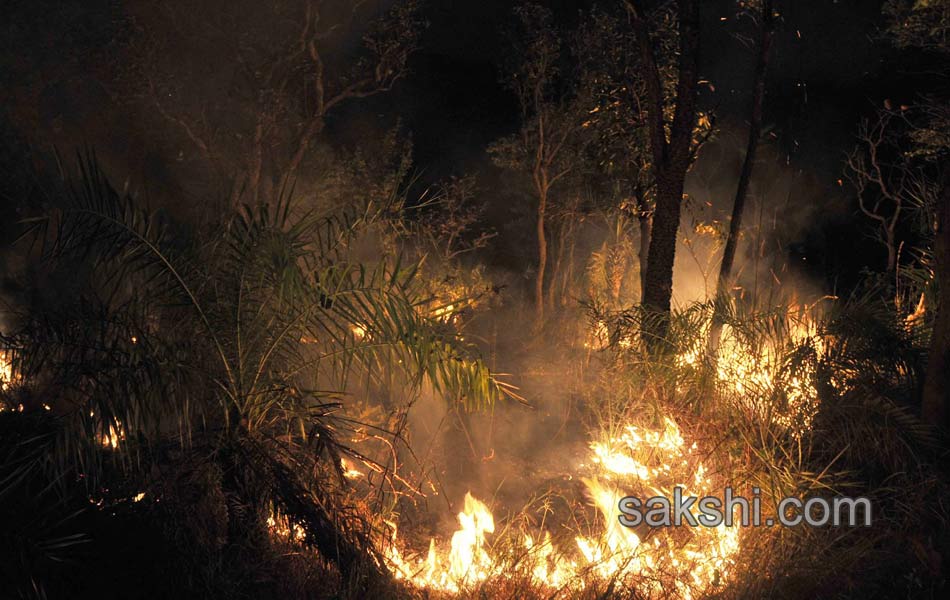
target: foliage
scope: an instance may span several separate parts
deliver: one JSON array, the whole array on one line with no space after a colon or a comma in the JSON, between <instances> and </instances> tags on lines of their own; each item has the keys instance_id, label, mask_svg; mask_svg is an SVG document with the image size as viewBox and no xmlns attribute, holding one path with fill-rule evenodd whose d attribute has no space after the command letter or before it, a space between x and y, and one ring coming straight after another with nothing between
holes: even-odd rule
<instances>
[{"instance_id":1,"label":"foliage","mask_svg":"<svg viewBox=\"0 0 950 600\"><path fill-rule=\"evenodd\" d=\"M387 11L373 10L363 2L341 2L334 0L300 0L269 5L223 3L202 5L197 15L195 7L158 6L151 3L133 3L124 22L126 30L114 49L120 70L105 77L106 88L118 103L136 103L166 132L179 157L198 177L211 175L216 186L230 186L231 207L237 207L243 195L253 203L292 185L301 174L301 167L311 161L327 116L343 104L387 91L406 73L408 60L417 47L425 24L414 1L394 3ZM200 63L188 60L191 54L205 57Z\"/></svg>"},{"instance_id":2,"label":"foliage","mask_svg":"<svg viewBox=\"0 0 950 600\"><path fill-rule=\"evenodd\" d=\"M346 397L395 368L403 372L410 391L428 383L450 400L473 408L489 404L506 391L478 357L459 347L441 324L422 309L416 265L403 262L398 255L384 256L372 263L353 262L349 250L361 232L387 211L371 203L326 216L297 211L288 199L279 197L273 205L245 206L205 238L190 239L161 216L141 210L131 196L115 191L92 159L84 159L78 179L67 179L63 206L48 216L30 220L28 234L42 251L41 273L55 279L71 271L70 293L39 297L22 308L7 342L18 350L17 373L26 381L9 403L24 404L27 415L48 409L55 418L49 468L56 481L71 472L81 473L88 494L96 497L116 487L116 468L131 485L163 489L150 473L169 461L169 452L216 466L225 503L227 543L256 546L263 543L268 512L277 511L307 531L303 542L336 563L344 577L380 575L371 523L346 506L340 468L350 423L337 417Z\"/></svg>"}]
</instances>

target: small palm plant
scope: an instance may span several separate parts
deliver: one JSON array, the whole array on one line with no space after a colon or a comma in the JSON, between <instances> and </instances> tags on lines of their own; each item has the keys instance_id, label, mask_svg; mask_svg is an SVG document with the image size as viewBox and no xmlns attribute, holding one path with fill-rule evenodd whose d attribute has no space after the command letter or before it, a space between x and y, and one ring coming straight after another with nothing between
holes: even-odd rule
<instances>
[{"instance_id":1,"label":"small palm plant","mask_svg":"<svg viewBox=\"0 0 950 600\"><path fill-rule=\"evenodd\" d=\"M303 533L301 541L336 563L344 577L372 575L385 580L369 523L342 503L340 458L350 452L341 433L347 421L337 418L346 394L398 368L412 389L427 382L451 401L475 407L492 402L511 389L497 380L480 359L462 347L425 310L415 267L390 254L362 262L349 258L358 236L377 225L386 205L367 200L329 216L297 211L286 196L272 203L248 207L201 231L189 231L140 208L130 195L115 191L92 159L82 159L79 180L68 182L53 213L27 221L39 281L54 281L58 291L51 297L37 297L17 311L15 331L4 340L17 350L18 370L30 397L4 398L7 403L26 403L27 412L45 405L59 425L51 469L73 469L83 477L92 496L121 488L112 477L118 468L126 481L145 481L148 466L186 459L215 466L227 506L226 543L253 545L265 539L268 514L280 513Z\"/></svg>"}]
</instances>

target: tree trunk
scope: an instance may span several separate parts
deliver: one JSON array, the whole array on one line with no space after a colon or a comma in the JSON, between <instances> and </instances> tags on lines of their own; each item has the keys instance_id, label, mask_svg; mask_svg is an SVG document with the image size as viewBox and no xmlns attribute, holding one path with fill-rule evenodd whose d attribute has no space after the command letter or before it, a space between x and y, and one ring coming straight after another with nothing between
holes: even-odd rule
<instances>
[{"instance_id":1,"label":"tree trunk","mask_svg":"<svg viewBox=\"0 0 950 600\"><path fill-rule=\"evenodd\" d=\"M535 301L536 307L535 326L539 328L543 322L544 316L544 283L545 271L547 263L547 243L545 231L545 218L547 198L547 190L541 188L539 195L539 203L536 226L538 242L538 269L535 282Z\"/></svg>"},{"instance_id":2,"label":"tree trunk","mask_svg":"<svg viewBox=\"0 0 950 600\"><path fill-rule=\"evenodd\" d=\"M560 225L557 229L557 247L551 276L549 280L547 301L549 310L554 311L557 303L557 297L559 290L558 282L561 274L565 249L568 224L567 219L562 219Z\"/></svg>"},{"instance_id":3,"label":"tree trunk","mask_svg":"<svg viewBox=\"0 0 950 600\"><path fill-rule=\"evenodd\" d=\"M896 222L895 220L892 225L885 228L885 243L887 247L887 270L889 273L893 273L897 267L897 247L896 238L893 226Z\"/></svg>"},{"instance_id":4,"label":"tree trunk","mask_svg":"<svg viewBox=\"0 0 950 600\"><path fill-rule=\"evenodd\" d=\"M686 167L666 168L657 175L656 206L648 251L646 272L643 280L644 290L642 301L646 313L642 329L643 339L648 348L655 352L667 346L670 321L673 269L675 257L676 241L680 217Z\"/></svg>"},{"instance_id":5,"label":"tree trunk","mask_svg":"<svg viewBox=\"0 0 950 600\"><path fill-rule=\"evenodd\" d=\"M314 137L322 132L325 126L325 122L322 112L312 116L297 141L296 147L285 168L280 178L280 184L282 191L290 186L294 180L296 173L307 153Z\"/></svg>"},{"instance_id":6,"label":"tree trunk","mask_svg":"<svg viewBox=\"0 0 950 600\"><path fill-rule=\"evenodd\" d=\"M640 235L638 255L640 283L640 301L642 302L647 288L646 279L646 266L650 242L652 235L652 219L647 207L645 198L638 193L637 200L639 229Z\"/></svg>"},{"instance_id":7,"label":"tree trunk","mask_svg":"<svg viewBox=\"0 0 950 600\"><path fill-rule=\"evenodd\" d=\"M237 208L240 204L246 181L246 173L239 171L233 179L230 194L229 193L230 208Z\"/></svg>"},{"instance_id":8,"label":"tree trunk","mask_svg":"<svg viewBox=\"0 0 950 600\"><path fill-rule=\"evenodd\" d=\"M693 136L696 119L696 90L698 83L699 55L699 0L678 0L679 58L674 112L668 139L663 86L650 35L651 28L638 1L629 0L628 6L635 30L646 83L649 138L656 192L656 204L644 278L642 304L645 314L641 329L641 336L648 350L654 354L667 349L672 291L672 276L685 176L693 158Z\"/></svg>"},{"instance_id":9,"label":"tree trunk","mask_svg":"<svg viewBox=\"0 0 950 600\"><path fill-rule=\"evenodd\" d=\"M723 309L732 288L734 260L741 228L743 213L756 157L761 130L767 71L773 35L772 0L764 0L762 7L762 18L757 60L755 69L746 154L744 158L738 183L730 223L730 227L721 262L717 285L713 316L707 343L707 356L712 361L716 360L723 324Z\"/></svg>"},{"instance_id":10,"label":"tree trunk","mask_svg":"<svg viewBox=\"0 0 950 600\"><path fill-rule=\"evenodd\" d=\"M950 165L944 165L938 204L938 220L934 247L936 280L939 294L923 390L922 405L922 414L925 419L937 427L947 427L950 414L948 410L948 396L950 396Z\"/></svg>"},{"instance_id":11,"label":"tree trunk","mask_svg":"<svg viewBox=\"0 0 950 600\"><path fill-rule=\"evenodd\" d=\"M568 238L570 242L567 267L562 278L561 287L561 307L567 307L569 300L569 296L574 280L575 253L576 247L576 235L574 235L574 223L572 219L569 226Z\"/></svg>"}]
</instances>

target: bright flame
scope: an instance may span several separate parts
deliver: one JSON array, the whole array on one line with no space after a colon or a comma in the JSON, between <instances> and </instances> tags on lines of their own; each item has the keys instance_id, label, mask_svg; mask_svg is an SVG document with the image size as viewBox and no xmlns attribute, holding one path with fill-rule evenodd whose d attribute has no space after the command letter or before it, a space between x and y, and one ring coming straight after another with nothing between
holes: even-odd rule
<instances>
[{"instance_id":1,"label":"bright flame","mask_svg":"<svg viewBox=\"0 0 950 600\"><path fill-rule=\"evenodd\" d=\"M787 331L782 340L754 346L741 340L727 324L723 328L716 363L716 376L719 387L726 395L732 395L745 407L756 413L758 417L787 428L796 436L810 428L818 407L818 394L812 382L814 370L811 364L805 364L800 371L789 377L779 377L787 349L805 342L811 343L819 357L826 352L825 340L819 335L818 320L813 317L816 304L805 306L789 306L786 316ZM589 327L584 344L586 348L602 350L614 343L623 350L633 347L636 335L628 333L615 339L608 323L599 318ZM699 367L704 363L709 323L695 337L692 346L681 352L675 359L677 367ZM925 309L923 294L915 311L904 320L909 328L923 316ZM775 406L776 390L787 401L780 407ZM830 382L838 389L843 386L840 376ZM834 297L824 297L820 302Z\"/></svg>"},{"instance_id":2,"label":"bright flame","mask_svg":"<svg viewBox=\"0 0 950 600\"><path fill-rule=\"evenodd\" d=\"M447 305L440 307L435 308L433 312L433 316L437 319L447 322L456 320L453 314L456 308L453 304L447 304Z\"/></svg>"},{"instance_id":3,"label":"bright flame","mask_svg":"<svg viewBox=\"0 0 950 600\"><path fill-rule=\"evenodd\" d=\"M115 424L109 424L108 431L101 434L99 440L101 445L106 448L116 449L121 441L125 438L125 431L120 422Z\"/></svg>"},{"instance_id":4,"label":"bright flame","mask_svg":"<svg viewBox=\"0 0 950 600\"><path fill-rule=\"evenodd\" d=\"M660 430L629 425L618 435L591 443L590 477L582 477L591 501L600 514L598 535L575 537L577 561L555 548L549 532L543 531L538 538L525 534L523 546L527 554L517 558L536 585L555 590L570 590L584 587L584 577L594 576L605 580L635 576L649 591L658 593L671 584L680 598L692 598L722 583L729 573L739 546L739 530L735 527L714 527L680 528L675 532L654 528L645 542L634 529L625 527L619 521L618 503L626 493L640 492L643 497L661 494L671 497L673 486L682 486L684 495L710 495L711 483L699 458L696 444L687 445L676 422L667 418ZM468 493L458 519L460 529L453 534L448 554L441 552L435 540L431 540L425 559L407 560L399 548L395 524L390 523L392 535L386 556L389 567L397 579L406 579L417 587L454 593L497 575L505 576L507 562L504 556L491 556L485 537L496 529L493 516L486 506Z\"/></svg>"},{"instance_id":5,"label":"bright flame","mask_svg":"<svg viewBox=\"0 0 950 600\"><path fill-rule=\"evenodd\" d=\"M344 477L348 479L356 479L364 476L364 473L354 468L349 461L345 458L340 457L341 465L342 472Z\"/></svg>"},{"instance_id":6,"label":"bright flame","mask_svg":"<svg viewBox=\"0 0 950 600\"><path fill-rule=\"evenodd\" d=\"M916 325L923 319L926 314L925 294L921 293L919 300L914 311L904 318L905 325L908 329L912 329Z\"/></svg>"},{"instance_id":7,"label":"bright flame","mask_svg":"<svg viewBox=\"0 0 950 600\"><path fill-rule=\"evenodd\" d=\"M810 363L803 364L800 371L789 377L780 377L785 353L789 347L767 343L759 347L752 347L741 342L727 324L723 330L716 361L717 379L721 392L732 396L743 406L756 413L762 419L784 427L796 435L810 428L818 407L818 393L813 384L814 370ZM798 309L789 308L787 340L792 346L809 341L819 356L825 353L825 342L818 333L818 323L803 313L795 315ZM706 329L693 346L675 358L678 366L699 367L705 354ZM783 406L777 406L774 401L776 391L781 391L786 401Z\"/></svg>"},{"instance_id":8,"label":"bright flame","mask_svg":"<svg viewBox=\"0 0 950 600\"><path fill-rule=\"evenodd\" d=\"M452 535L449 554L440 558L434 539L430 540L429 550L426 558L414 564L404 558L397 545L395 525L393 523L393 535L387 556L390 568L397 579L410 579L416 586L452 592L456 592L486 579L495 572L495 566L485 547L486 533L493 533L495 528L493 515L486 505L473 497L470 492L465 494L463 510L457 516L460 528Z\"/></svg>"},{"instance_id":9,"label":"bright flame","mask_svg":"<svg viewBox=\"0 0 950 600\"><path fill-rule=\"evenodd\" d=\"M584 557L598 575L605 579L618 575L636 575L649 590L660 593L664 581L673 581L681 598L690 598L720 583L728 574L738 547L739 528L722 525L715 527L677 528L675 541L672 532L664 528L650 530L650 543L645 543L633 529L625 527L619 522L618 504L623 497L638 490L641 498L657 495L672 498L674 487L680 487L684 496L712 495L711 483L703 463L698 460L697 444L687 446L678 426L672 419L666 418L662 429L641 428L630 424L618 435L591 444L592 460L600 476L583 479L592 500L603 518L604 532L598 540L579 536L575 541ZM619 476L623 481L621 486L605 483L600 479L611 481Z\"/></svg>"}]
</instances>

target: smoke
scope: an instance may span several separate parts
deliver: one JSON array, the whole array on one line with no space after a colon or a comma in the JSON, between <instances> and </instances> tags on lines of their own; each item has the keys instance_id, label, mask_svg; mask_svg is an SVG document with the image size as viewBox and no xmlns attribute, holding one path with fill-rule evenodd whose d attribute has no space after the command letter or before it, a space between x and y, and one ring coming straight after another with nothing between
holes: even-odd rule
<instances>
[{"instance_id":1,"label":"smoke","mask_svg":"<svg viewBox=\"0 0 950 600\"><path fill-rule=\"evenodd\" d=\"M739 289L758 297L789 295L805 300L831 293L820 251L815 248L814 233L821 232L825 223L842 218L847 206L839 194L831 195L819 175L810 170L807 162L784 147L783 140L773 133L761 140L744 211L736 260L733 273ZM714 294L722 250L729 227L737 182L744 154L746 126L740 123L722 125L715 139L702 148L699 158L687 178L686 191L688 198L682 218L674 272L674 301L680 305L711 298Z\"/></svg>"},{"instance_id":2,"label":"smoke","mask_svg":"<svg viewBox=\"0 0 950 600\"><path fill-rule=\"evenodd\" d=\"M476 317L465 334L478 341L494 370L508 373L532 406L504 400L485 413L468 414L449 405L430 390L422 391L409 413L409 436L417 462L452 504L470 489L482 498L493 498L513 508L519 506L538 481L558 482L566 464L579 459L586 448L581 391L592 374L572 347L583 335L584 272L592 253L610 233L606 224L591 217L578 225L575 264L576 280L562 325L540 337L532 332L533 309L527 295L535 263L532 204L524 192L487 163L478 147L510 125L511 98L501 91L493 66L478 62L474 80L470 72L429 54L419 65L434 69L396 92L396 101L352 106L327 126L335 141L364 144L371 159L385 151L377 143L391 126L391 115L378 119L373 108L410 114L409 130L417 131L423 167L442 160L435 170L477 170L481 192L476 201L491 206L490 223L500 234L491 250L471 260L491 264L487 277L501 290L500 304ZM153 100L119 87L120 79L144 67L133 46L110 47L108 34L81 39L86 48L59 48L57 55L78 55L92 61L116 58L120 67L103 75L101 64L74 63L70 80L57 80L37 93L37 84L47 74L59 71L58 65L38 64L32 83L15 91L12 117L21 131L32 130L33 141L66 149L87 144L94 146L106 170L131 179L133 188L146 186L153 203L182 210L203 205L209 196L223 195L217 175L206 166L176 111L162 117ZM807 249L808 235L826 220L841 216L840 202L828 202L827 189L804 161L787 149L788 143L773 136L764 140L754 175L736 267L741 288L754 293L772 289L795 290L801 298L828 293L821 266ZM710 298L714 291L723 237L727 230L744 144L744 123L724 120L717 138L705 146L687 181L688 204L684 210L674 268L674 301L680 306ZM201 55L203 37L196 47L161 46L168 52L156 58L164 65L180 66L203 85L171 92L187 111L197 103L231 102L246 109L227 80L200 78L206 64L233 63L219 48ZM329 195L331 143L322 141L297 190ZM437 28L434 37L476 62L484 57L470 55L473 44L458 45L453 29ZM104 14L89 17L87 31L111 33L116 21ZM633 255L628 263L627 298L635 297L637 261ZM244 125L238 112L208 130ZM357 30L343 38L341 48L352 48L360 38ZM167 25L151 34L165 37L176 30ZM128 13L144 10L141 4L131 3ZM480 94L466 93L478 85Z\"/></svg>"},{"instance_id":3,"label":"smoke","mask_svg":"<svg viewBox=\"0 0 950 600\"><path fill-rule=\"evenodd\" d=\"M539 336L532 329L534 310L530 292L535 245L529 234L532 215L523 199L516 206L508 197L524 191L508 186L499 197L483 190L483 198L501 205L491 215L503 234L492 254L520 251L516 261L497 260L487 275L502 290L500 305L478 313L465 335L481 340L480 347L496 371L516 374L511 381L520 386L531 407L508 401L498 402L489 412L470 414L455 410L433 395L425 395L411 408L412 440L429 456L446 458L437 471L449 504L455 505L468 490L498 508L517 511L540 490L569 488L575 485L565 474L576 468L587 452L589 417L585 403L599 372L597 351L579 352L588 324L581 303L588 291L586 268L592 255L612 233L608 221L591 215L577 225L575 279L566 307L556 308L554 322ZM830 198L819 176L808 172L773 134L762 142L751 185L735 267L740 295L761 300L759 306L791 300L806 303L832 292L813 253L800 249L808 244L809 235L825 221L841 217L845 204L838 198ZM715 140L705 146L686 183L688 199L684 207L674 271L674 306L682 307L713 297L723 243L728 227L745 141L745 125L726 123ZM639 291L636 226L629 229L633 252L628 261L624 297L633 304Z\"/></svg>"}]
</instances>

